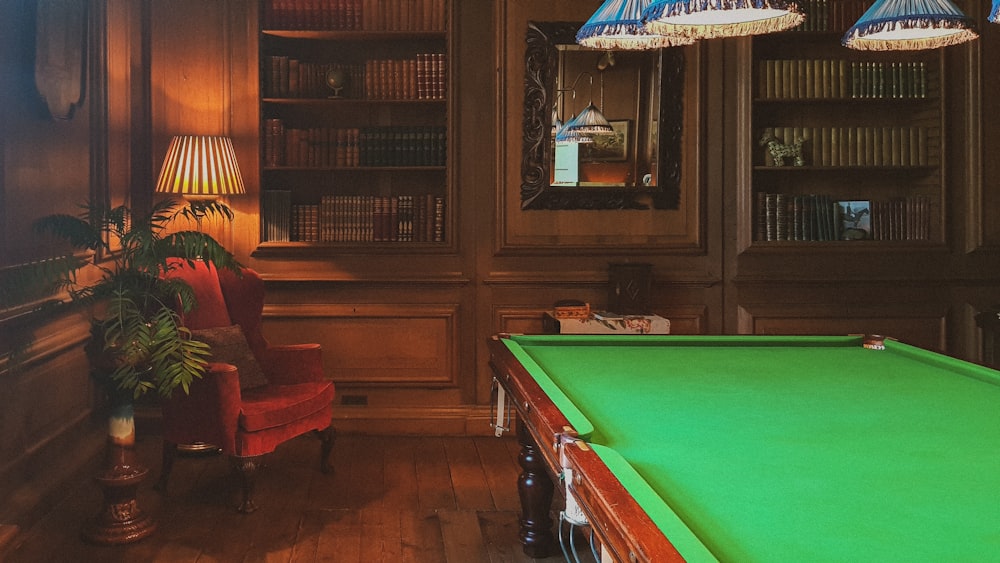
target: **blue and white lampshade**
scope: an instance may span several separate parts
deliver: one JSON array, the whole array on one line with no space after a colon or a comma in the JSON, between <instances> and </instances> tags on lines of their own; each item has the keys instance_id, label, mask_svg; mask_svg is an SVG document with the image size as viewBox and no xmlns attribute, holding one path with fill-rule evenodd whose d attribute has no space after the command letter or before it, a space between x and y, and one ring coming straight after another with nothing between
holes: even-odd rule
<instances>
[{"instance_id":1,"label":"blue and white lampshade","mask_svg":"<svg viewBox=\"0 0 1000 563\"><path fill-rule=\"evenodd\" d=\"M646 50L690 44L695 39L678 35L662 35L652 32L645 28L642 18L643 11L653 0L606 0L603 4L579 30L576 36L577 43L584 47L608 50Z\"/></svg>"},{"instance_id":2,"label":"blue and white lampshade","mask_svg":"<svg viewBox=\"0 0 1000 563\"><path fill-rule=\"evenodd\" d=\"M592 102L572 120L564 126L570 131L576 131L581 133L594 134L609 134L613 132L613 129L608 121Z\"/></svg>"},{"instance_id":3,"label":"blue and white lampshade","mask_svg":"<svg viewBox=\"0 0 1000 563\"><path fill-rule=\"evenodd\" d=\"M576 143L578 144L593 143L594 141L591 135L586 134L575 131L568 131L565 126L556 134L555 141L558 143Z\"/></svg>"},{"instance_id":4,"label":"blue and white lampshade","mask_svg":"<svg viewBox=\"0 0 1000 563\"><path fill-rule=\"evenodd\" d=\"M877 51L902 50L918 50L936 48L962 43L978 37L973 20L968 17L949 0L877 0L847 32L842 39L842 45L853 49Z\"/></svg>"},{"instance_id":5,"label":"blue and white lampshade","mask_svg":"<svg viewBox=\"0 0 1000 563\"><path fill-rule=\"evenodd\" d=\"M555 139L559 142L593 142L591 136L596 135L609 134L613 133L613 129L608 121L591 101L586 108L573 118L569 120L557 134Z\"/></svg>"},{"instance_id":6,"label":"blue and white lampshade","mask_svg":"<svg viewBox=\"0 0 1000 563\"><path fill-rule=\"evenodd\" d=\"M794 27L803 22L805 17L794 2L783 0L655 0L642 12L647 31L664 35L681 35L697 39L744 36L780 32Z\"/></svg>"},{"instance_id":7,"label":"blue and white lampshade","mask_svg":"<svg viewBox=\"0 0 1000 563\"><path fill-rule=\"evenodd\" d=\"M992 7L988 19L991 22L996 23L1000 23L1000 0L993 0Z\"/></svg>"}]
</instances>

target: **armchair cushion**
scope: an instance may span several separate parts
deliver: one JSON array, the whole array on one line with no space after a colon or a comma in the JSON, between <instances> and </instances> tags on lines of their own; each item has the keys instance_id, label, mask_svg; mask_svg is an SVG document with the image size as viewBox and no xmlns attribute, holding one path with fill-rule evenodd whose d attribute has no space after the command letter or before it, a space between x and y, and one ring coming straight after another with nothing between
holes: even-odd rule
<instances>
[{"instance_id":1,"label":"armchair cushion","mask_svg":"<svg viewBox=\"0 0 1000 563\"><path fill-rule=\"evenodd\" d=\"M206 265L199 262L192 268L180 260L175 260L173 264L175 269L167 271L164 277L172 278L178 277L183 279L192 288L197 301L192 309L184 315L184 323L188 328L199 329L233 325L224 297L217 270L213 265Z\"/></svg>"},{"instance_id":2,"label":"armchair cushion","mask_svg":"<svg viewBox=\"0 0 1000 563\"><path fill-rule=\"evenodd\" d=\"M211 352L210 362L229 364L236 366L239 374L239 385L241 390L246 390L267 385L268 381L261 367L250 348L242 329L238 325L192 330L192 339L204 342L210 346Z\"/></svg>"},{"instance_id":3,"label":"armchair cushion","mask_svg":"<svg viewBox=\"0 0 1000 563\"><path fill-rule=\"evenodd\" d=\"M242 395L242 409L239 419L240 428L245 432L255 432L281 426L291 425L296 421L321 412L329 413L334 396L334 387L330 381L306 383L290 385L270 385L265 387L249 390Z\"/></svg>"}]
</instances>

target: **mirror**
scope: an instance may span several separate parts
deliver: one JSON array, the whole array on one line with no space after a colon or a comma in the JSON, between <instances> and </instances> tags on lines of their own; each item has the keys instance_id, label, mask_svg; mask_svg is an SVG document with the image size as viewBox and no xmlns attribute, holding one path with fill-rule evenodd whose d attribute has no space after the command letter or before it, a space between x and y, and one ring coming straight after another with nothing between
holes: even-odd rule
<instances>
[{"instance_id":1,"label":"mirror","mask_svg":"<svg viewBox=\"0 0 1000 563\"><path fill-rule=\"evenodd\" d=\"M633 52L623 51L607 52L578 48L574 36L581 24L573 22L529 22L526 36L521 201L521 209L677 209L679 205L683 108L682 103L684 56L680 48ZM595 143L582 144L556 143L553 125L555 119L567 121L591 101L599 108L615 129L615 134L595 138Z\"/></svg>"}]
</instances>

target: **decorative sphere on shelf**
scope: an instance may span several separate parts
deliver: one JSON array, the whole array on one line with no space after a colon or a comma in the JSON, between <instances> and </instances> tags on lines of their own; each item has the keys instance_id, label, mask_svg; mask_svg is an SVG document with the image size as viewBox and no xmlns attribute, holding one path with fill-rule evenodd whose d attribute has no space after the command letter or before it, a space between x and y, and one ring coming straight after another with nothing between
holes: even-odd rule
<instances>
[{"instance_id":1,"label":"decorative sphere on shelf","mask_svg":"<svg viewBox=\"0 0 1000 563\"><path fill-rule=\"evenodd\" d=\"M327 71L325 78L327 86L330 88L333 93L330 97L333 98L339 98L344 97L342 93L349 83L349 78L347 73L341 69L331 69Z\"/></svg>"}]
</instances>

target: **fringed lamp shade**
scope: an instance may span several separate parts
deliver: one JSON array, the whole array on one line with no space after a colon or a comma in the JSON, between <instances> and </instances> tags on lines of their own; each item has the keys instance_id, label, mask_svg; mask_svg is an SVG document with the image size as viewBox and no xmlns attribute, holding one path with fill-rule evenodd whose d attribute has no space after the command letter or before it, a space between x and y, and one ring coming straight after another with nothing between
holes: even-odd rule
<instances>
[{"instance_id":1,"label":"fringed lamp shade","mask_svg":"<svg viewBox=\"0 0 1000 563\"><path fill-rule=\"evenodd\" d=\"M591 98L587 105L580 113L568 120L556 134L556 142L593 143L592 135L609 134L613 133L613 129L608 121L602 113L594 104ZM585 71L580 73L574 81L571 87L565 90L573 92L575 100L576 85L582 77L587 76L592 90L593 82L593 75Z\"/></svg>"},{"instance_id":2,"label":"fringed lamp shade","mask_svg":"<svg viewBox=\"0 0 1000 563\"><path fill-rule=\"evenodd\" d=\"M609 134L613 132L613 128L604 116L592 102L574 118L565 124L564 129L568 132L574 132L586 134Z\"/></svg>"},{"instance_id":3,"label":"fringed lamp shade","mask_svg":"<svg viewBox=\"0 0 1000 563\"><path fill-rule=\"evenodd\" d=\"M613 129L600 111L591 103L583 111L566 122L556 134L556 142L592 143L594 135L605 135L613 133Z\"/></svg>"},{"instance_id":4,"label":"fringed lamp shade","mask_svg":"<svg viewBox=\"0 0 1000 563\"><path fill-rule=\"evenodd\" d=\"M577 143L579 144L594 143L593 136L576 131L570 131L564 126L557 132L555 139L557 143Z\"/></svg>"},{"instance_id":5,"label":"fringed lamp shade","mask_svg":"<svg viewBox=\"0 0 1000 563\"><path fill-rule=\"evenodd\" d=\"M644 50L690 44L695 40L682 36L670 36L653 33L645 28L642 19L643 10L650 4L652 0L606 0L603 4L579 30L576 36L577 43L584 47L609 50Z\"/></svg>"},{"instance_id":6,"label":"fringed lamp shade","mask_svg":"<svg viewBox=\"0 0 1000 563\"><path fill-rule=\"evenodd\" d=\"M643 19L649 32L665 35L681 35L697 39L754 35L779 32L796 26L804 21L804 16L793 2L782 0L655 0L643 11Z\"/></svg>"},{"instance_id":7,"label":"fringed lamp shade","mask_svg":"<svg viewBox=\"0 0 1000 563\"><path fill-rule=\"evenodd\" d=\"M172 139L160 172L155 191L161 193L175 194L190 199L212 200L219 196L245 193L245 189L231 140L227 137L219 136L176 136Z\"/></svg>"},{"instance_id":8,"label":"fringed lamp shade","mask_svg":"<svg viewBox=\"0 0 1000 563\"><path fill-rule=\"evenodd\" d=\"M842 45L853 49L878 51L899 50L916 50L936 48L962 43L977 38L978 34L974 30L974 22L948 0L877 0L847 32L842 39Z\"/></svg>"},{"instance_id":9,"label":"fringed lamp shade","mask_svg":"<svg viewBox=\"0 0 1000 563\"><path fill-rule=\"evenodd\" d=\"M988 21L995 23L1000 23L1000 0L993 0L992 8L988 17Z\"/></svg>"}]
</instances>

